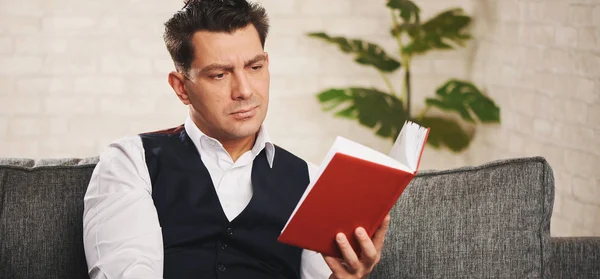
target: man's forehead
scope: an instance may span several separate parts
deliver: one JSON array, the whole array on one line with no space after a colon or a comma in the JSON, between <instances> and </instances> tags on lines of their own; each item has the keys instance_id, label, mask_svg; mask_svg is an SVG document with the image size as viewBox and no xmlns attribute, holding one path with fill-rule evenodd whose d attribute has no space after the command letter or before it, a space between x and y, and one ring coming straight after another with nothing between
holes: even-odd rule
<instances>
[{"instance_id":1,"label":"man's forehead","mask_svg":"<svg viewBox=\"0 0 600 279\"><path fill-rule=\"evenodd\" d=\"M264 53L258 32L256 30L252 24L247 27L230 32L196 31L192 38L192 42L194 49L195 62L202 64L221 63L235 61L222 61L225 60L241 60L246 61L254 58L258 55Z\"/></svg>"}]
</instances>

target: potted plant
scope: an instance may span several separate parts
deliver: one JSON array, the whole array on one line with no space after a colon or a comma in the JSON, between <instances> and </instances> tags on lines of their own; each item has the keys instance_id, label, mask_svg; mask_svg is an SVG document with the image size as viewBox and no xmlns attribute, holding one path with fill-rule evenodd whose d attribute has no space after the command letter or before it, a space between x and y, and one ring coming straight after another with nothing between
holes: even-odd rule
<instances>
[{"instance_id":1,"label":"potted plant","mask_svg":"<svg viewBox=\"0 0 600 279\"><path fill-rule=\"evenodd\" d=\"M411 0L388 0L386 4L390 11L393 23L390 33L398 42L397 57L390 56L381 46L358 39L350 39L338 36L331 36L323 32L308 33L309 36L337 46L343 52L354 56L354 61L362 65L372 67L378 71L388 88L384 91L374 88L351 87L345 88L331 88L316 94L325 111L334 111L336 116L357 120L362 125L374 129L377 135L395 140L406 120L410 120L431 128L428 144L437 148L445 147L456 152L466 149L474 136L477 124L500 123L500 109L491 98L487 96L471 82L457 79L450 79L438 87L434 95L425 99L423 109L415 113L411 108L411 63L414 58L433 50L450 50L456 47L464 47L466 42L472 38L467 29L472 20L461 8L455 8L444 11L425 21L421 21L420 8ZM403 85L401 93L395 91L389 77L400 71L403 67ZM432 113L431 107L438 109L436 113Z\"/></svg>"}]
</instances>

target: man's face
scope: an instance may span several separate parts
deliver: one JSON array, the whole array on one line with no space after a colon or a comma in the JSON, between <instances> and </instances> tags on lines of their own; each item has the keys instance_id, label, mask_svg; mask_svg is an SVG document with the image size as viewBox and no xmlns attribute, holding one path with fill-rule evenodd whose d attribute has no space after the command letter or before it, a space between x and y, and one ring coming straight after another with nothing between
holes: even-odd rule
<instances>
[{"instance_id":1,"label":"man's face","mask_svg":"<svg viewBox=\"0 0 600 279\"><path fill-rule=\"evenodd\" d=\"M268 56L264 51L257 31L253 25L248 26L231 33L216 33L204 31L196 32L192 39L195 52L195 58L192 63L188 78L183 82L188 96L192 117L197 126L206 134L219 140L229 140L242 139L255 136L266 116L268 105L270 77L268 66Z\"/></svg>"}]
</instances>

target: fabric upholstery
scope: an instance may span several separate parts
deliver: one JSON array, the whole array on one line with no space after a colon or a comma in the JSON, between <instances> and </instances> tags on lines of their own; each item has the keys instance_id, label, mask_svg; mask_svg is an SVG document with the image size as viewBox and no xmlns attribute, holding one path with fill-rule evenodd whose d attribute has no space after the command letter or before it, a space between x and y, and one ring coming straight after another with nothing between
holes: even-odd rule
<instances>
[{"instance_id":1,"label":"fabric upholstery","mask_svg":"<svg viewBox=\"0 0 600 279\"><path fill-rule=\"evenodd\" d=\"M48 278L88 278L82 239L82 227L83 197L97 158L90 158L83 160L76 159L35 161L24 159L0 159L0 277L15 279Z\"/></svg>"},{"instance_id":2,"label":"fabric upholstery","mask_svg":"<svg viewBox=\"0 0 600 279\"><path fill-rule=\"evenodd\" d=\"M409 186L392 211L393 220L384 247L383 258L369 279L423 278L600 278L600 238L549 238L549 223L554 194L552 171L543 158L522 158L495 162L481 166L442 171L421 172ZM22 279L39 278L49 279L88 278L82 242L82 227L83 197L98 157L83 159L56 159L40 160L0 158L0 278Z\"/></svg>"},{"instance_id":3,"label":"fabric upholstery","mask_svg":"<svg viewBox=\"0 0 600 279\"><path fill-rule=\"evenodd\" d=\"M587 278L600 278L600 237L558 237L552 239L554 255L551 264L552 278L576 279Z\"/></svg>"},{"instance_id":4,"label":"fabric upholstery","mask_svg":"<svg viewBox=\"0 0 600 279\"><path fill-rule=\"evenodd\" d=\"M546 278L550 276L548 267L552 250L549 230L554 194L553 175L550 167L543 158L521 158L494 162L481 166L442 171L429 171L421 173L413 180L392 210L392 220L383 253L382 260L370 278L374 279L395 278Z\"/></svg>"}]
</instances>

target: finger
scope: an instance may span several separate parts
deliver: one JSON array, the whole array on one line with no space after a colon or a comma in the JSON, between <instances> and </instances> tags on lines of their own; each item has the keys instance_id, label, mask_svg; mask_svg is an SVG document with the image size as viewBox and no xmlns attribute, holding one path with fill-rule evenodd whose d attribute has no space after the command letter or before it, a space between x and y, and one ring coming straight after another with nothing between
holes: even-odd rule
<instances>
[{"instance_id":1,"label":"finger","mask_svg":"<svg viewBox=\"0 0 600 279\"><path fill-rule=\"evenodd\" d=\"M358 272L361 268L361 264L356 253L350 244L346 236L342 233L337 233L336 240L341 251L344 260L348 265L352 272Z\"/></svg>"},{"instance_id":2,"label":"finger","mask_svg":"<svg viewBox=\"0 0 600 279\"><path fill-rule=\"evenodd\" d=\"M369 269L373 266L378 259L377 258L379 253L374 245L373 241L369 237L366 231L362 228L357 228L355 232L357 238L360 244L362 251L361 260L366 268Z\"/></svg>"},{"instance_id":3,"label":"finger","mask_svg":"<svg viewBox=\"0 0 600 279\"><path fill-rule=\"evenodd\" d=\"M378 228L373 237L373 243L377 251L381 252L384 242L387 231L390 223L391 217L388 213L384 219L381 226Z\"/></svg>"},{"instance_id":4,"label":"finger","mask_svg":"<svg viewBox=\"0 0 600 279\"><path fill-rule=\"evenodd\" d=\"M339 259L328 256L324 256L324 259L327 264L332 271L335 276L339 278L342 277L349 275L349 274L345 267L344 267Z\"/></svg>"}]
</instances>

